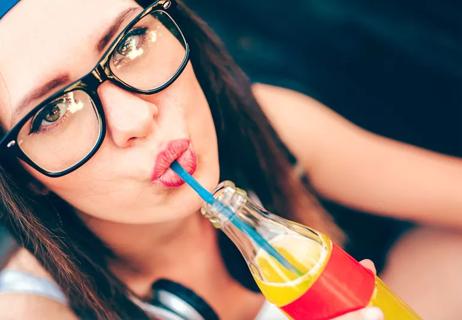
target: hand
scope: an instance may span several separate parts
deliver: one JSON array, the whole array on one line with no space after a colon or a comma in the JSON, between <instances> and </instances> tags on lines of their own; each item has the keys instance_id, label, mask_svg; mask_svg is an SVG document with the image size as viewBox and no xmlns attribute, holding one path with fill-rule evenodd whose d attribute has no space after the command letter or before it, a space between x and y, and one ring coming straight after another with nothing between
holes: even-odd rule
<instances>
[{"instance_id":1,"label":"hand","mask_svg":"<svg viewBox=\"0 0 462 320\"><path fill-rule=\"evenodd\" d=\"M382 312L379 308L373 307L366 307L366 308L349 313L333 319L334 320L383 320L384 316ZM365 267L376 273L375 266L371 260L366 259L359 262Z\"/></svg>"}]
</instances>

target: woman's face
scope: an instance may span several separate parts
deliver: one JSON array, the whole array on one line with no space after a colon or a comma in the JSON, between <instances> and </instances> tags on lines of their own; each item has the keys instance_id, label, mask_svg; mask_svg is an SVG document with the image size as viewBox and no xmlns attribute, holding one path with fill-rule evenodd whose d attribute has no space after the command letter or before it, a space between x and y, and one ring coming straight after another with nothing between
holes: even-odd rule
<instances>
[{"instance_id":1,"label":"woman's face","mask_svg":"<svg viewBox=\"0 0 462 320\"><path fill-rule=\"evenodd\" d=\"M173 154L206 188L211 189L217 184L219 177L218 155L215 129L207 101L189 62L185 69L176 81L164 90L152 95L136 94L123 89L108 80L101 84L98 89L107 124L106 136L99 150L85 165L65 176L58 178L49 178L39 173L23 162L24 167L39 181L84 214L101 219L125 223L154 223L180 218L195 212L200 206L200 200L188 186L179 184L172 173L162 169L166 161L170 163ZM0 22L0 119L4 128L8 130L20 119L14 118L15 110L31 92L38 90L43 94L26 104L23 115L58 90L78 79L92 70L102 55L97 48L107 31L122 17L121 23L111 40L142 10L133 0L79 0L77 5L75 1L52 0L22 0ZM169 47L165 55L174 55L181 47ZM85 133L87 123L81 123L81 134ZM76 143L69 141L68 148L74 148ZM58 77L63 81L52 82Z\"/></svg>"}]
</instances>

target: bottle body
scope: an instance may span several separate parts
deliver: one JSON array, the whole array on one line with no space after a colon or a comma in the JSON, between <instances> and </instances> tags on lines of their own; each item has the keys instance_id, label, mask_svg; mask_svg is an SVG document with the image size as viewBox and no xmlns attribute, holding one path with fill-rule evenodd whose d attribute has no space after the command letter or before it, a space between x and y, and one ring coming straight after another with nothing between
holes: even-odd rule
<instances>
[{"instance_id":1,"label":"bottle body","mask_svg":"<svg viewBox=\"0 0 462 320\"><path fill-rule=\"evenodd\" d=\"M386 319L392 319L409 320L420 319L409 307L392 293L370 270L366 269L339 247L331 242L327 236L318 233L319 238L315 241L305 237L286 235L273 239L270 243L293 264L305 273L301 277L290 273L265 252L261 250L255 257L258 273L252 272L253 276L262 292L268 300L277 306L293 319L329 319L368 306L378 306L383 312Z\"/></svg>"},{"instance_id":2,"label":"bottle body","mask_svg":"<svg viewBox=\"0 0 462 320\"><path fill-rule=\"evenodd\" d=\"M265 298L286 313L292 319L316 320L329 319L368 306L377 306L385 313L385 319L413 320L420 318L385 286L382 281L331 241L327 236L307 227L272 214L257 205L248 198L246 193L229 182L220 184L214 196L233 210L237 217L249 225L272 245L298 272L287 269L242 231L235 228L228 217L221 216L212 206L204 206L202 212L234 242L244 257L256 282Z\"/></svg>"}]
</instances>

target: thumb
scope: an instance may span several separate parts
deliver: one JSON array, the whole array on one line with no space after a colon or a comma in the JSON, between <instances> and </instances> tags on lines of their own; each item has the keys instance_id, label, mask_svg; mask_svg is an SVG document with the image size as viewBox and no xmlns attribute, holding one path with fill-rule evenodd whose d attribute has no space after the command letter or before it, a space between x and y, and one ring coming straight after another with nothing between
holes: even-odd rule
<instances>
[{"instance_id":1,"label":"thumb","mask_svg":"<svg viewBox=\"0 0 462 320\"><path fill-rule=\"evenodd\" d=\"M360 264L364 266L366 268L372 271L373 271L374 274L376 274L376 269L374 263L369 259L365 259L361 261L360 260Z\"/></svg>"},{"instance_id":2,"label":"thumb","mask_svg":"<svg viewBox=\"0 0 462 320\"><path fill-rule=\"evenodd\" d=\"M382 312L379 308L375 307L366 307L368 308L361 309L354 312L349 313L333 319L331 320L384 320L384 316Z\"/></svg>"}]
</instances>

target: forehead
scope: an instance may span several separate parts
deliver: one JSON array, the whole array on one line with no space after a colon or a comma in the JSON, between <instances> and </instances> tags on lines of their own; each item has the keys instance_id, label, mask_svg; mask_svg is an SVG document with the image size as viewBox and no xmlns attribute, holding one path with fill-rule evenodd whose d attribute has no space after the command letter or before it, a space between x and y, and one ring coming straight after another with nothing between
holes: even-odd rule
<instances>
[{"instance_id":1,"label":"forehead","mask_svg":"<svg viewBox=\"0 0 462 320\"><path fill-rule=\"evenodd\" d=\"M138 7L135 1L129 0L21 0L0 22L0 115L3 123L7 123L12 106L16 105L27 93L38 85L45 83L56 75L62 73L69 73L70 77L76 79L90 70L99 58L96 46L99 40L120 14L129 8ZM137 12L132 12L129 17L134 17Z\"/></svg>"}]
</instances>

